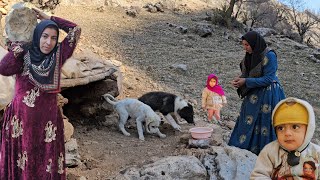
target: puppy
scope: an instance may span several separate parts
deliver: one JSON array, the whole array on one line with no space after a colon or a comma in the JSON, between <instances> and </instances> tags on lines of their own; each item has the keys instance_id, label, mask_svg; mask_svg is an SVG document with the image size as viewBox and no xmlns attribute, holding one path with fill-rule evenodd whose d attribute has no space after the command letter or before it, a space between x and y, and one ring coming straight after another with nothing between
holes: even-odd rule
<instances>
[{"instance_id":1,"label":"puppy","mask_svg":"<svg viewBox=\"0 0 320 180\"><path fill-rule=\"evenodd\" d=\"M137 99L150 106L154 111L158 111L162 113L170 124L171 124L174 129L181 131L181 127L177 123L181 124L181 118L185 119L189 124L194 124L194 113L192 105L188 103L180 97L176 95L170 93L162 92L149 92ZM172 116L173 114L176 118L175 120Z\"/></svg>"},{"instance_id":2,"label":"puppy","mask_svg":"<svg viewBox=\"0 0 320 180\"><path fill-rule=\"evenodd\" d=\"M145 123L145 131L151 134L156 134L161 138L165 138L166 136L167 135L161 133L159 129L160 122L161 120L159 116L147 105L136 99L131 99L129 98L118 101L111 95L109 94L104 94L103 96L106 101L114 106L114 107L118 113L120 118L119 121L119 128L125 136L130 136L130 133L127 132L124 127L129 117L134 118L136 121L139 138L141 140L145 140L143 133L143 123Z\"/></svg>"}]
</instances>

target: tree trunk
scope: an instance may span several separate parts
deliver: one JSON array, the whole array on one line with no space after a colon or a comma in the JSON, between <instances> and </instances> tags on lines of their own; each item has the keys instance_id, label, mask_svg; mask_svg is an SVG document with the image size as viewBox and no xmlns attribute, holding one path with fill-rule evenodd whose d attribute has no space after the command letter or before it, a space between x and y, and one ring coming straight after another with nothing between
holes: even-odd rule
<instances>
[{"instance_id":1,"label":"tree trunk","mask_svg":"<svg viewBox=\"0 0 320 180\"><path fill-rule=\"evenodd\" d=\"M226 25L229 29L231 26L231 21L232 17L231 17L233 12L234 6L236 2L236 0L231 0L229 4L229 6L227 10L226 9L225 18Z\"/></svg>"},{"instance_id":2,"label":"tree trunk","mask_svg":"<svg viewBox=\"0 0 320 180\"><path fill-rule=\"evenodd\" d=\"M242 1L239 2L241 3L237 6L239 6L237 11L234 17L236 19L237 19L241 9L242 3Z\"/></svg>"}]
</instances>

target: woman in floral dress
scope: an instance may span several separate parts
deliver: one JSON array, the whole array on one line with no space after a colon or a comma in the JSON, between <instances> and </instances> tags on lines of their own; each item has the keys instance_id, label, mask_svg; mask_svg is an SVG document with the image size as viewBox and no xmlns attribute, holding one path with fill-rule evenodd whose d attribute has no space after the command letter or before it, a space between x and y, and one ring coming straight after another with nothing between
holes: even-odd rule
<instances>
[{"instance_id":1,"label":"woman in floral dress","mask_svg":"<svg viewBox=\"0 0 320 180\"><path fill-rule=\"evenodd\" d=\"M81 30L75 23L56 17L47 15L39 10L33 9L41 21L36 27L34 31L33 40L31 45L14 42L9 45L9 51L0 62L0 75L9 76L15 75L16 79L15 90L15 94L11 103L6 107L3 118L1 122L2 127L1 134L0 175L0 179L12 179L39 180L50 179L55 180L62 179L66 179L65 164L64 131L63 120L57 105L57 93L60 92L60 81L61 67L72 54L80 37ZM58 42L59 32L59 28L68 33L64 40L60 43Z\"/></svg>"},{"instance_id":2,"label":"woman in floral dress","mask_svg":"<svg viewBox=\"0 0 320 180\"><path fill-rule=\"evenodd\" d=\"M258 155L265 145L276 139L276 134L271 122L271 117L272 111L278 102L285 98L285 94L277 76L277 71L278 67L276 51L269 49L263 37L255 31L251 31L242 36L242 44L246 53L244 58L240 64L241 71L242 73L240 77L236 77L232 82L232 85L237 88L237 92L243 99L239 116L237 119L236 124L231 135L228 145L246 149Z\"/></svg>"}]
</instances>

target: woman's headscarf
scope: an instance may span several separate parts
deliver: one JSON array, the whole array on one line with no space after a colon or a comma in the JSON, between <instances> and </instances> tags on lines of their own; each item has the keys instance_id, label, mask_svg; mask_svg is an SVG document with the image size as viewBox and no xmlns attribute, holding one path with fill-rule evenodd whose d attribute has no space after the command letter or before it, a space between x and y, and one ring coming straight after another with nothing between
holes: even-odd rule
<instances>
[{"instance_id":1,"label":"woman's headscarf","mask_svg":"<svg viewBox=\"0 0 320 180\"><path fill-rule=\"evenodd\" d=\"M252 49L252 54L250 54L247 52L246 51L245 60L245 64L247 71L248 72L259 64L263 59L263 53L262 53L267 47L266 43L263 37L258 33L254 31L251 31L242 36L242 40L246 40L249 44Z\"/></svg>"},{"instance_id":2,"label":"woman's headscarf","mask_svg":"<svg viewBox=\"0 0 320 180\"><path fill-rule=\"evenodd\" d=\"M42 20L36 27L33 34L33 38L32 45L29 47L28 52L25 57L25 62L28 69L29 78L33 84L40 88L40 89L44 90L48 92L54 92L60 88L59 85L60 72L59 71L59 64L58 60L59 56L57 52L58 50L58 40L53 50L49 54L45 54L41 52L40 47L40 39L44 30L47 28L52 28L57 30L57 40L59 36L59 29L58 25L54 22L50 20Z\"/></svg>"},{"instance_id":3,"label":"woman's headscarf","mask_svg":"<svg viewBox=\"0 0 320 180\"><path fill-rule=\"evenodd\" d=\"M207 83L206 86L209 90L218 94L222 96L225 95L223 89L219 84L218 86L218 79L216 75L214 74L210 74L207 79ZM212 78L214 78L216 81L216 85L212 87L209 85L209 83Z\"/></svg>"}]
</instances>

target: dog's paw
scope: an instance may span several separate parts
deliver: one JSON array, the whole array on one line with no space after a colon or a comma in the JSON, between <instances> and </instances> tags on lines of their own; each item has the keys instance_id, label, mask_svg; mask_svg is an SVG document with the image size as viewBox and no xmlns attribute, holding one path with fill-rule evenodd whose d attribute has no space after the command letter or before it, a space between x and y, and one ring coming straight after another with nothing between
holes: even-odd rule
<instances>
[{"instance_id":1,"label":"dog's paw","mask_svg":"<svg viewBox=\"0 0 320 180\"><path fill-rule=\"evenodd\" d=\"M181 126L178 125L174 127L174 129L180 131L181 132L182 131Z\"/></svg>"},{"instance_id":2,"label":"dog's paw","mask_svg":"<svg viewBox=\"0 0 320 180\"><path fill-rule=\"evenodd\" d=\"M131 134L127 132L122 133L126 136L130 136Z\"/></svg>"},{"instance_id":3,"label":"dog's paw","mask_svg":"<svg viewBox=\"0 0 320 180\"><path fill-rule=\"evenodd\" d=\"M166 135L164 134L160 134L159 137L162 138L166 138Z\"/></svg>"},{"instance_id":4,"label":"dog's paw","mask_svg":"<svg viewBox=\"0 0 320 180\"><path fill-rule=\"evenodd\" d=\"M187 122L183 120L179 121L176 122L181 125L182 124L187 124Z\"/></svg>"},{"instance_id":5,"label":"dog's paw","mask_svg":"<svg viewBox=\"0 0 320 180\"><path fill-rule=\"evenodd\" d=\"M145 141L145 138L144 137L140 137L139 138L141 141Z\"/></svg>"}]
</instances>

